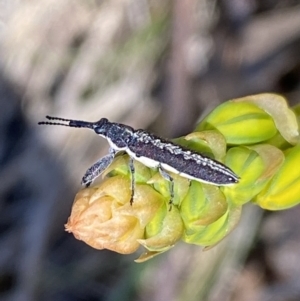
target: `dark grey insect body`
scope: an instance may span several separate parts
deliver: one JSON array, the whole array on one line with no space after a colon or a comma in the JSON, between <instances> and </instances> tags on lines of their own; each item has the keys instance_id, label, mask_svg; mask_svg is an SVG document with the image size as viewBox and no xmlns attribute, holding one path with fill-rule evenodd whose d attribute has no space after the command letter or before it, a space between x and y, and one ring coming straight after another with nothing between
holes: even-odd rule
<instances>
[{"instance_id":1,"label":"dark grey insect body","mask_svg":"<svg viewBox=\"0 0 300 301\"><path fill-rule=\"evenodd\" d=\"M130 157L129 166L131 173L131 186L132 192L131 203L133 202L135 181L134 176L135 171L134 166L133 159L139 161L148 167L158 169L162 177L171 182L170 192L171 198L170 203L172 203L174 195L174 182L169 172L175 173L189 179L214 185L221 186L234 184L238 182L239 177L228 167L219 162L201 154L173 143L143 130L135 130L127 125L110 122L104 117L97 122L89 122L46 116L47 120L61 121L59 122L39 122L39 124L50 125L59 125L71 127L92 129L97 134L107 139L110 145L109 154L103 157L89 168L83 177L82 184L88 186L111 164L116 154L121 151L126 152Z\"/></svg>"}]
</instances>

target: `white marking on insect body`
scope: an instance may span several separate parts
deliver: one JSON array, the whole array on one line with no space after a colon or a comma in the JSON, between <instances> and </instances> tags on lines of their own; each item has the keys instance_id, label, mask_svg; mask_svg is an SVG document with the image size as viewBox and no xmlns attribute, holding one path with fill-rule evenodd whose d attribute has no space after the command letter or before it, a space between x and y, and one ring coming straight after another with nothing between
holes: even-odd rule
<instances>
[{"instance_id":1,"label":"white marking on insect body","mask_svg":"<svg viewBox=\"0 0 300 301\"><path fill-rule=\"evenodd\" d=\"M159 164L158 162L149 158L145 157L136 157L135 154L129 151L127 151L128 155L146 166L150 168L157 168Z\"/></svg>"},{"instance_id":2,"label":"white marking on insect body","mask_svg":"<svg viewBox=\"0 0 300 301\"><path fill-rule=\"evenodd\" d=\"M127 125L110 122L104 117L97 122L90 122L46 116L47 119L53 121L39 122L39 124L46 125L59 125L71 127L92 129L97 134L107 139L110 146L110 153L96 162L93 166L88 169L82 180L82 184L88 186L109 166L118 152L125 151L130 157L129 166L131 173L131 182L132 194L130 202L132 203L134 194L134 187L135 183L134 176L135 170L132 158L151 168L158 168L161 175L167 180L171 182L171 187L170 192L171 198L170 203L172 203L174 194L174 184L173 179L167 172L172 172L186 178L197 181L219 186L229 185L237 183L239 178L230 168L217 161L191 150L147 132L143 130L135 130Z\"/></svg>"}]
</instances>

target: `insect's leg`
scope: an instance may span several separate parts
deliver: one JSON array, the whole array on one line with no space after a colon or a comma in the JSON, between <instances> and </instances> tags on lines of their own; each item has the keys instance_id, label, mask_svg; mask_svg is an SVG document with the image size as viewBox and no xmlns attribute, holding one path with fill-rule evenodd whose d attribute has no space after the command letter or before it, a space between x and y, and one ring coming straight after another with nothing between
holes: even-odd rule
<instances>
[{"instance_id":1,"label":"insect's leg","mask_svg":"<svg viewBox=\"0 0 300 301\"><path fill-rule=\"evenodd\" d=\"M171 210L174 198L174 180L171 176L167 171L163 169L161 165L160 166L159 164L158 169L160 173L163 178L170 182L170 199L169 204L170 206L169 211Z\"/></svg>"},{"instance_id":2,"label":"insect's leg","mask_svg":"<svg viewBox=\"0 0 300 301\"><path fill-rule=\"evenodd\" d=\"M90 186L91 183L111 164L115 156L116 152L114 149L110 148L109 153L109 154L103 157L95 163L87 170L82 179L81 184L86 186L86 187Z\"/></svg>"},{"instance_id":3,"label":"insect's leg","mask_svg":"<svg viewBox=\"0 0 300 301\"><path fill-rule=\"evenodd\" d=\"M130 202L131 206L133 204L135 188L135 172L134 161L132 157L129 157L129 167L131 175L131 195Z\"/></svg>"}]
</instances>

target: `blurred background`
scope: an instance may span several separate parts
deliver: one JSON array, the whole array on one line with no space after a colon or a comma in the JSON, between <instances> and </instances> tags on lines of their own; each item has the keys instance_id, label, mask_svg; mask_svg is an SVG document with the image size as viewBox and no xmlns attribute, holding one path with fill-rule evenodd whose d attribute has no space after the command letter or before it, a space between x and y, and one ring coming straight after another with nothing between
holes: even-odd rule
<instances>
[{"instance_id":1,"label":"blurred background","mask_svg":"<svg viewBox=\"0 0 300 301\"><path fill-rule=\"evenodd\" d=\"M218 246L204 253L199 246L177 244L172 250L145 263L139 264L132 262L139 254L121 255L108 251L94 250L64 231L74 197L80 186L81 177L89 166L107 151L107 142L88 131L56 127L38 127L37 123L49 115L93 121L103 117L139 128L145 128L167 137L176 137L192 130L197 120L223 101L233 98L263 92L276 92L285 95L293 106L300 100L300 0L176 0L172 1L146 0L63 0L0 0L0 301L37 301L151 300L155 301L182 300L287 301L300 300L300 207L280 212L264 212L253 205L246 206L241 222L235 231Z\"/></svg>"}]
</instances>

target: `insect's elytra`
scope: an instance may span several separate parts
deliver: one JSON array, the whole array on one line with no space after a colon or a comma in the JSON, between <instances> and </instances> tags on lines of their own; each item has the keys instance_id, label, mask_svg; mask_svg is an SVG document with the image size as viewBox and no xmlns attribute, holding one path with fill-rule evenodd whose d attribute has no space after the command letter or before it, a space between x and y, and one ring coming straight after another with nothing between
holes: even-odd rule
<instances>
[{"instance_id":1,"label":"insect's elytra","mask_svg":"<svg viewBox=\"0 0 300 301\"><path fill-rule=\"evenodd\" d=\"M131 186L132 190L131 204L133 200L134 188L134 168L133 159L139 161L148 167L153 168L158 168L162 176L171 183L170 196L171 194L171 203L174 195L173 188L173 179L168 172L172 172L189 179L220 186L235 184L239 181L239 177L228 167L217 161L201 154L155 135L144 130L136 130L129 126L122 124L111 122L107 119L103 118L96 122L90 122L47 116L45 117L51 121L39 122L40 125L58 125L79 128L88 128L94 130L96 134L100 135L106 139L110 145L110 150L108 155L100 159L92 166L87 171L82 180L82 184L87 186L109 166L118 152L125 151L131 158L129 165L132 176Z\"/></svg>"}]
</instances>

